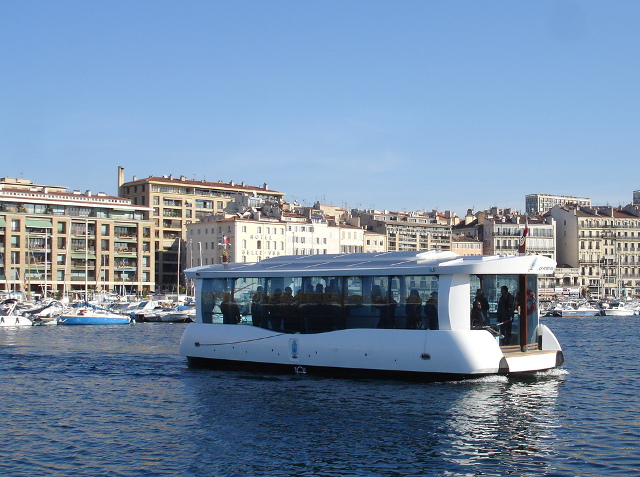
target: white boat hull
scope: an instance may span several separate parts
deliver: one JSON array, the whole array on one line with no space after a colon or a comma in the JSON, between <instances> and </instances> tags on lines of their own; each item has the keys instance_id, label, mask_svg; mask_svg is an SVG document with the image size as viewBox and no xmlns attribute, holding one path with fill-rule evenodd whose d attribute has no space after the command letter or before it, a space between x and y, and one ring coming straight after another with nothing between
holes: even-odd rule
<instances>
[{"instance_id":1,"label":"white boat hull","mask_svg":"<svg viewBox=\"0 0 640 477\"><path fill-rule=\"evenodd\" d=\"M630 309L614 308L606 308L608 309L604 309L604 315L607 316L630 316L634 315L634 310Z\"/></svg>"},{"instance_id":2,"label":"white boat hull","mask_svg":"<svg viewBox=\"0 0 640 477\"><path fill-rule=\"evenodd\" d=\"M566 317L589 317L598 315L600 313L598 309L594 309L592 310L562 310L561 312L561 316Z\"/></svg>"},{"instance_id":3,"label":"white boat hull","mask_svg":"<svg viewBox=\"0 0 640 477\"><path fill-rule=\"evenodd\" d=\"M180 343L180 354L187 356L192 364L201 364L214 367L241 367L249 369L318 374L363 376L368 375L400 376L426 380L460 378L488 375L538 371L557 367L563 360L559 347L542 352L503 352L492 334L484 330L405 330L351 329L315 334L290 334L278 333L250 325L218 325L192 323L187 326ZM555 346L558 342L546 328L547 341Z\"/></svg>"},{"instance_id":4,"label":"white boat hull","mask_svg":"<svg viewBox=\"0 0 640 477\"><path fill-rule=\"evenodd\" d=\"M10 315L8 316L0 316L0 326L5 327L28 326L32 326L33 324L31 320L23 316Z\"/></svg>"}]
</instances>

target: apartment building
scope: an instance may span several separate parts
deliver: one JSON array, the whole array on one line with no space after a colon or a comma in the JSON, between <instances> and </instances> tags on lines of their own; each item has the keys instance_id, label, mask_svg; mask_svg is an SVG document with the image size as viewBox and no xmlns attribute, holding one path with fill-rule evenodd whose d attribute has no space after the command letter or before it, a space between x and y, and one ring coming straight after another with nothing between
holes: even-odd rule
<instances>
[{"instance_id":1,"label":"apartment building","mask_svg":"<svg viewBox=\"0 0 640 477\"><path fill-rule=\"evenodd\" d=\"M557 244L558 262L579 269L581 293L596 297L614 297L640 295L640 207L632 204L625 207L597 206L590 207L568 206L556 206L549 213L557 222Z\"/></svg>"},{"instance_id":2,"label":"apartment building","mask_svg":"<svg viewBox=\"0 0 640 477\"><path fill-rule=\"evenodd\" d=\"M480 236L483 243L484 253L488 255L513 255L518 254L518 244L525 228L528 224L529 231L527 237L527 253L542 255L556 259L555 224L553 220L538 215L526 216L515 213L507 215L488 215L481 211L478 215L478 223L481 227Z\"/></svg>"},{"instance_id":3,"label":"apartment building","mask_svg":"<svg viewBox=\"0 0 640 477\"><path fill-rule=\"evenodd\" d=\"M186 246L188 238L187 233L187 225L197 222L202 218L221 213L239 196L248 196L256 201L267 200L281 203L284 193L270 190L266 183L261 187L250 186L243 183L227 182L211 182L188 179L184 176L175 177L171 175L159 177L153 176L141 179L135 177L130 181L125 181L123 167L118 167L118 185L119 195L130 199L134 205L140 205L152 208L151 217L155 223L154 246L156 253L156 282L159 289L166 291L176 289L176 276L187 264L188 250Z\"/></svg>"},{"instance_id":4,"label":"apartment building","mask_svg":"<svg viewBox=\"0 0 640 477\"><path fill-rule=\"evenodd\" d=\"M26 179L2 178L0 182L0 291L21 291L35 295L60 296L64 294L84 295L85 291L110 291L120 293L143 293L155 290L154 272L155 260L152 245L154 223L147 218L150 209L132 204L130 200L99 193L74 191L68 193L65 187L38 185Z\"/></svg>"},{"instance_id":5,"label":"apartment building","mask_svg":"<svg viewBox=\"0 0 640 477\"><path fill-rule=\"evenodd\" d=\"M525 196L525 210L527 214L532 215L538 214L543 215L547 213L552 208L557 205L574 205L586 207L591 206L591 199L585 198L558 195L542 194L530 194Z\"/></svg>"},{"instance_id":6,"label":"apartment building","mask_svg":"<svg viewBox=\"0 0 640 477\"><path fill-rule=\"evenodd\" d=\"M370 211L352 210L352 218L357 219L357 223L365 229L385 236L387 251L443 250L451 250L452 225L459 220L455 215L450 213L440 214L435 211L429 214L413 212L412 213L380 211Z\"/></svg>"}]
</instances>

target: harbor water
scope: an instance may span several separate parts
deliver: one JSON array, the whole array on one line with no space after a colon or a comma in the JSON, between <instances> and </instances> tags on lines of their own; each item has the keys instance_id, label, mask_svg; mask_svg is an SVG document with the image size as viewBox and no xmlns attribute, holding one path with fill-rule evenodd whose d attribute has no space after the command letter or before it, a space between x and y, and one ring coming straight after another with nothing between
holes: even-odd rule
<instances>
[{"instance_id":1,"label":"harbor water","mask_svg":"<svg viewBox=\"0 0 640 477\"><path fill-rule=\"evenodd\" d=\"M625 476L640 475L640 374L637 363L640 346L640 316L630 317L543 318L562 344L566 361L563 367L525 380L494 377L460 382L423 384L378 380L354 380L321 378L304 375L281 376L190 368L176 350L185 325L157 323L115 326L55 326L0 329L0 384L2 408L0 415L0 474L7 476L370 476L523 476Z\"/></svg>"}]
</instances>

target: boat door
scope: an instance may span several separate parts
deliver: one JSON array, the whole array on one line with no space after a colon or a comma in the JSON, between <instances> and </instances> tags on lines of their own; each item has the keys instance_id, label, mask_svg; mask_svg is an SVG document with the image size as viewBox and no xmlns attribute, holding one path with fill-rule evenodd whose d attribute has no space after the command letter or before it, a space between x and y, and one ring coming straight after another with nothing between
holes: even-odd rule
<instances>
[{"instance_id":1,"label":"boat door","mask_svg":"<svg viewBox=\"0 0 640 477\"><path fill-rule=\"evenodd\" d=\"M518 320L518 344L523 352L528 346L537 343L537 330L539 322L537 284L537 275L524 275L519 275L519 289L515 297Z\"/></svg>"}]
</instances>

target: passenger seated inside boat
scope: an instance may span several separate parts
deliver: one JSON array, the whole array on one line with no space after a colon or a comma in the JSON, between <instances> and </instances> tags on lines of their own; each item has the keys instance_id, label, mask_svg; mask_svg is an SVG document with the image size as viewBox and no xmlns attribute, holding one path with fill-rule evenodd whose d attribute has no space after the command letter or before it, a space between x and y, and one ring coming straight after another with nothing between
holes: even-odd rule
<instances>
[{"instance_id":1,"label":"passenger seated inside boat","mask_svg":"<svg viewBox=\"0 0 640 477\"><path fill-rule=\"evenodd\" d=\"M421 329L421 318L422 300L417 289L412 289L409 296L407 297L405 306L406 322L406 329Z\"/></svg>"},{"instance_id":2,"label":"passenger seated inside boat","mask_svg":"<svg viewBox=\"0 0 640 477\"><path fill-rule=\"evenodd\" d=\"M430 297L425 305L425 312L426 322L427 328L431 330L435 330L439 329L438 320L438 292L432 292Z\"/></svg>"},{"instance_id":3,"label":"passenger seated inside boat","mask_svg":"<svg viewBox=\"0 0 640 477\"><path fill-rule=\"evenodd\" d=\"M391 329L395 328L395 311L397 303L395 299L389 294L383 297L380 286L376 285L373 290L372 297L372 306L379 314L380 318L376 328Z\"/></svg>"},{"instance_id":4,"label":"passenger seated inside boat","mask_svg":"<svg viewBox=\"0 0 640 477\"><path fill-rule=\"evenodd\" d=\"M473 303L472 309L470 315L471 329L480 329L489 324L485 317L483 310L483 306L481 301L475 300Z\"/></svg>"},{"instance_id":5,"label":"passenger seated inside boat","mask_svg":"<svg viewBox=\"0 0 640 477\"><path fill-rule=\"evenodd\" d=\"M238 324L242 320L238 305L237 305L232 294L226 291L224 294L222 303L220 305L220 309L222 313L223 317L223 324Z\"/></svg>"}]
</instances>

